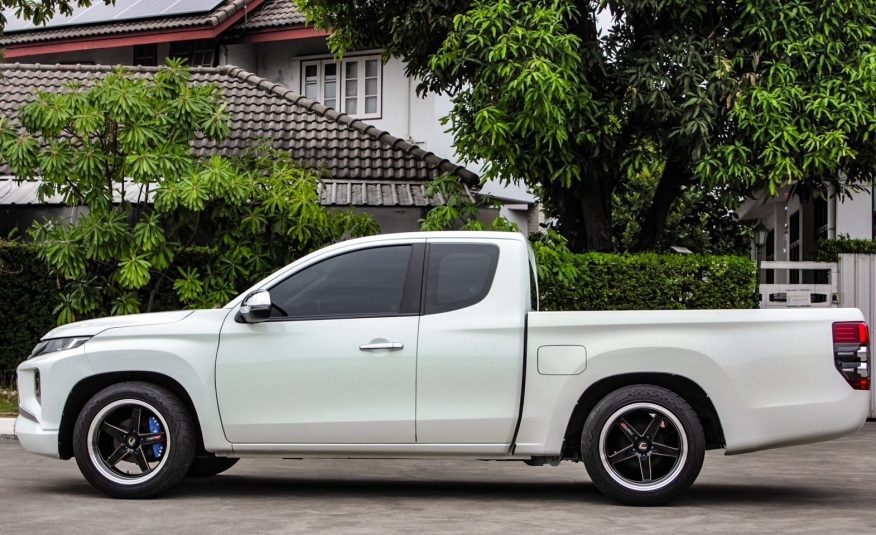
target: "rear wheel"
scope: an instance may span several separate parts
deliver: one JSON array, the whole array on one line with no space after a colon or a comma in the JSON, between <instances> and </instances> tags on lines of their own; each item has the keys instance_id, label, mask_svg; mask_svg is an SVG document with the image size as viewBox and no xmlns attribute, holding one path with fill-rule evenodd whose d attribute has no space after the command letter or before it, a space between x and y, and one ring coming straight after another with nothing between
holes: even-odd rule
<instances>
[{"instance_id":1,"label":"rear wheel","mask_svg":"<svg viewBox=\"0 0 876 535\"><path fill-rule=\"evenodd\" d=\"M633 505L658 505L672 500L687 490L698 476L704 459L705 441L701 424L695 412L683 399L667 389L649 385L636 385L615 390L598 403L591 412L582 431L581 455L592 481L605 494L623 503Z\"/></svg>"},{"instance_id":2,"label":"rear wheel","mask_svg":"<svg viewBox=\"0 0 876 535\"><path fill-rule=\"evenodd\" d=\"M235 465L239 459L235 458L205 456L195 458L189 470L187 476L197 478L214 476L226 471Z\"/></svg>"},{"instance_id":3,"label":"rear wheel","mask_svg":"<svg viewBox=\"0 0 876 535\"><path fill-rule=\"evenodd\" d=\"M73 446L78 467L89 482L100 491L114 498L146 498L154 496L177 484L187 473L193 461L196 444L192 419L186 407L172 392L154 384L135 382L126 382L111 386L97 393L83 408L75 424Z\"/></svg>"}]
</instances>

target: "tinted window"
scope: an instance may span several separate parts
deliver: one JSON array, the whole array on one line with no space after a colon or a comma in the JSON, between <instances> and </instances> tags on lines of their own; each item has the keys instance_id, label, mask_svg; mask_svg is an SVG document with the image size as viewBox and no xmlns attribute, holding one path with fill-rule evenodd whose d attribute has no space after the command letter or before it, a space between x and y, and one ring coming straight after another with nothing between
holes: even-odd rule
<instances>
[{"instance_id":1,"label":"tinted window","mask_svg":"<svg viewBox=\"0 0 876 535\"><path fill-rule=\"evenodd\" d=\"M495 274L499 253L497 246L485 244L431 244L430 249L427 270L425 313L432 314L456 310L476 304L488 294Z\"/></svg>"},{"instance_id":2,"label":"tinted window","mask_svg":"<svg viewBox=\"0 0 876 535\"><path fill-rule=\"evenodd\" d=\"M309 267L291 276L270 289L272 301L275 306L271 317L375 316L389 316L401 313L412 247L408 246L393 246L361 250L336 256Z\"/></svg>"}]
</instances>

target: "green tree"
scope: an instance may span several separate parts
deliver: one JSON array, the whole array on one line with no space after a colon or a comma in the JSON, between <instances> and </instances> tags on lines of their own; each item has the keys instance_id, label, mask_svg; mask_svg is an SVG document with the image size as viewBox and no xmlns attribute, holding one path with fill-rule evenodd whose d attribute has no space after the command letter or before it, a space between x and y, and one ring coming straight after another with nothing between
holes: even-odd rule
<instances>
[{"instance_id":1,"label":"green tree","mask_svg":"<svg viewBox=\"0 0 876 535\"><path fill-rule=\"evenodd\" d=\"M197 308L223 304L250 283L305 252L347 235L366 235L379 230L369 215L323 209L318 200L318 175L279 152L256 146L248 158L197 157L192 143L201 137L217 141L229 132L224 100L217 85L193 85L188 69L173 60L150 79L136 78L121 67L89 86L69 85L61 93L40 93L35 101L23 107L19 117L23 132L0 117L0 160L6 160L20 180L41 178L40 197L62 195L67 205L88 207L87 213L72 223L52 220L36 224L31 232L45 261L63 284L59 317L61 322L96 313L122 314L154 309L155 302L174 290L180 301ZM195 255L197 262L179 261Z\"/></svg>"},{"instance_id":2,"label":"green tree","mask_svg":"<svg viewBox=\"0 0 876 535\"><path fill-rule=\"evenodd\" d=\"M656 151L661 171L647 200L635 208L638 231L630 246L634 250L654 249L662 237L674 205L690 191L775 192L786 185L802 196L853 193L857 186L870 185L875 161L872 135L876 129L876 12L872 0L490 0L296 0L318 26L332 29L331 44L335 53L377 47L405 61L408 74L420 78L420 92L448 92L455 102L448 121L461 156L486 162L485 179L520 177L542 198L550 214L557 216L572 249L611 250L616 194ZM598 12L611 14L610 28L598 28Z\"/></svg>"}]
</instances>

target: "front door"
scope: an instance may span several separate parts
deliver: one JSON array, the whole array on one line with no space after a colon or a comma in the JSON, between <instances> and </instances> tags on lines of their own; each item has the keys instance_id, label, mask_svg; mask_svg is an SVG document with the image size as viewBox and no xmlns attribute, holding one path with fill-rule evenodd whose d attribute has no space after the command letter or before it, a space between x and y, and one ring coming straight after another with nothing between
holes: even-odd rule
<instances>
[{"instance_id":1,"label":"front door","mask_svg":"<svg viewBox=\"0 0 876 535\"><path fill-rule=\"evenodd\" d=\"M235 313L230 314L222 328L216 366L216 387L222 421L227 439L233 443L270 444L406 444L415 442L416 361L422 244L402 244L345 251L304 267L269 288L274 308L271 319L259 324L246 324L235 321Z\"/></svg>"}]
</instances>

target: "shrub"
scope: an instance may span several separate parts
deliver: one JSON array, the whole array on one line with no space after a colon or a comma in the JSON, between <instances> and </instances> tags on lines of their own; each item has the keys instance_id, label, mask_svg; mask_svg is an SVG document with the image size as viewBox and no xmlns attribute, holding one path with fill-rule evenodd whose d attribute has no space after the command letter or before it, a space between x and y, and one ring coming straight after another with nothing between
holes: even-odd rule
<instances>
[{"instance_id":1,"label":"shrub","mask_svg":"<svg viewBox=\"0 0 876 535\"><path fill-rule=\"evenodd\" d=\"M14 242L0 241L0 328L0 375L10 374L22 359L27 357L41 336L56 325L56 317L54 310L58 303L58 290L57 283L49 273L44 262L37 258L36 248L31 245Z\"/></svg>"},{"instance_id":2,"label":"shrub","mask_svg":"<svg viewBox=\"0 0 876 535\"><path fill-rule=\"evenodd\" d=\"M847 236L842 236L836 239L819 241L817 245L817 260L824 262L834 262L838 261L839 255L844 253L859 254L876 254L876 240L868 239L854 239Z\"/></svg>"},{"instance_id":3,"label":"shrub","mask_svg":"<svg viewBox=\"0 0 876 535\"><path fill-rule=\"evenodd\" d=\"M753 308L756 304L756 264L748 258L732 256L589 253L571 254L557 234L551 233L534 244L538 260L542 310L624 310Z\"/></svg>"}]
</instances>

